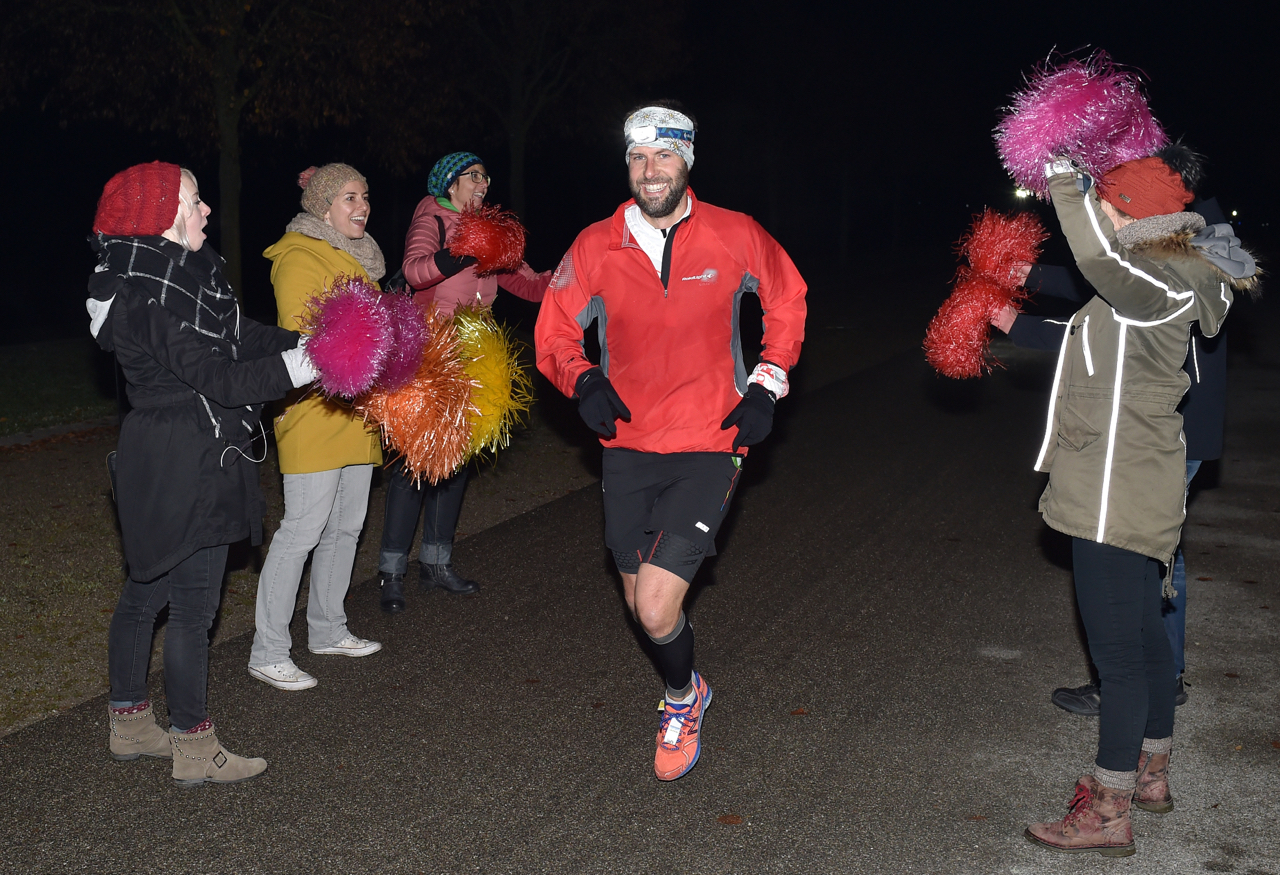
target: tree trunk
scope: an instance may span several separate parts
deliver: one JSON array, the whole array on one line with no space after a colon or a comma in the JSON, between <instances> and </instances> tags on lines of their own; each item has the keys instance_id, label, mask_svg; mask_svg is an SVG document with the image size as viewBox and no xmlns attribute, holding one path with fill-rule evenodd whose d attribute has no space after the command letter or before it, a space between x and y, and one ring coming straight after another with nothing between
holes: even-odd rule
<instances>
[{"instance_id":1,"label":"tree trunk","mask_svg":"<svg viewBox=\"0 0 1280 875\"><path fill-rule=\"evenodd\" d=\"M221 232L220 251L226 262L225 276L239 300L243 305L241 236L240 232L241 160L241 145L239 135L240 116L245 101L235 92L239 64L234 43L231 39L223 38L216 47L214 86L219 150L220 228Z\"/></svg>"}]
</instances>

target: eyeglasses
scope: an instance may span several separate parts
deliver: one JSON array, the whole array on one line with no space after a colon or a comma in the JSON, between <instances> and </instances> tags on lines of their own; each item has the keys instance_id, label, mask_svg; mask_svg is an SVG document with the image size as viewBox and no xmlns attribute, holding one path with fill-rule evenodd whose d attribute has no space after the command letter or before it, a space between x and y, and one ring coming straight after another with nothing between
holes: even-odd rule
<instances>
[{"instance_id":1,"label":"eyeglasses","mask_svg":"<svg viewBox=\"0 0 1280 875\"><path fill-rule=\"evenodd\" d=\"M489 184L491 181L491 175L473 170L461 173L458 178L459 180L463 177L469 177L474 184Z\"/></svg>"}]
</instances>

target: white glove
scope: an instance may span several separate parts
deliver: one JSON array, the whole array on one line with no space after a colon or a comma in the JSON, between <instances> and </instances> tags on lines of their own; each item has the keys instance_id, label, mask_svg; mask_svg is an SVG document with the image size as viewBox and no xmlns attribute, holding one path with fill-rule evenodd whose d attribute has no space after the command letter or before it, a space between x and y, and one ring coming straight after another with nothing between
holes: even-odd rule
<instances>
[{"instance_id":1,"label":"white glove","mask_svg":"<svg viewBox=\"0 0 1280 875\"><path fill-rule=\"evenodd\" d=\"M1044 174L1046 178L1065 173L1076 173L1076 168L1071 159L1065 157L1061 157L1044 165Z\"/></svg>"},{"instance_id":2,"label":"white glove","mask_svg":"<svg viewBox=\"0 0 1280 875\"><path fill-rule=\"evenodd\" d=\"M297 346L293 349L287 350L281 353L289 373L294 388L300 388L316 380L319 374L306 351L306 343L309 337L304 335L299 338Z\"/></svg>"}]
</instances>

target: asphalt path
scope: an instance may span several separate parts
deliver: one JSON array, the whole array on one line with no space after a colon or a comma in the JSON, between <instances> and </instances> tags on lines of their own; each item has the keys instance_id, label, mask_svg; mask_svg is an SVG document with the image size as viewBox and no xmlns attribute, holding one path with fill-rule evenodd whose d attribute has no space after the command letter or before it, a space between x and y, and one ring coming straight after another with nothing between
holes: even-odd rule
<instances>
[{"instance_id":1,"label":"asphalt path","mask_svg":"<svg viewBox=\"0 0 1280 875\"><path fill-rule=\"evenodd\" d=\"M1004 349L1008 371L961 384L936 378L914 354L786 402L772 441L750 457L719 555L701 570L689 614L697 635L697 665L714 689L699 765L677 783L659 783L651 774L660 681L638 645L604 548L599 490L590 486L464 541L458 561L485 585L479 597L417 597L403 616L383 616L370 586L352 588L352 626L385 643L383 652L361 660L297 653L297 663L322 679L312 691L281 693L246 675L249 635L228 641L211 653L209 702L221 738L232 751L269 759L267 775L241 785L179 789L160 760L117 764L108 758L104 697L0 739L0 792L4 799L0 870L17 872L524 873L906 873L1279 872L1280 692L1277 567L1280 562L1280 465L1274 447L1280 416L1280 371L1243 369L1233 373L1227 458L1201 476L1185 540L1192 581L1188 654L1191 700L1179 710L1172 778L1178 808L1167 816L1135 812L1138 855L1122 860L1053 854L1022 839L1028 821L1059 818L1096 748L1096 722L1052 707L1049 690L1088 678L1071 589L1068 541L1044 527L1034 509L1044 478L1031 470L1043 426L1048 359Z\"/></svg>"}]
</instances>

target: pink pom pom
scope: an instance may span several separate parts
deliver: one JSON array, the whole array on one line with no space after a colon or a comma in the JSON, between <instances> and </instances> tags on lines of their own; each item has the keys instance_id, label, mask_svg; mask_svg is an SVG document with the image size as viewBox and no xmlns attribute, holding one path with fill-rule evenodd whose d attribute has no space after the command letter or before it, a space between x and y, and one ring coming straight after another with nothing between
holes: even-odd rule
<instances>
[{"instance_id":1,"label":"pink pom pom","mask_svg":"<svg viewBox=\"0 0 1280 875\"><path fill-rule=\"evenodd\" d=\"M414 377L421 363L423 351L430 339L430 331L426 315L410 296L387 294L382 296L382 303L388 313L393 335L390 353L382 372L376 382L377 388L388 393L397 392L408 384Z\"/></svg>"},{"instance_id":2,"label":"pink pom pom","mask_svg":"<svg viewBox=\"0 0 1280 875\"><path fill-rule=\"evenodd\" d=\"M1168 143L1168 137L1149 109L1137 74L1117 69L1104 51L1084 61L1073 59L1056 68L1044 67L1033 72L1026 89L1013 96L1013 102L997 126L995 136L1002 163L1018 185L1048 199L1044 165L1063 155L1071 158L1096 179L1119 164L1150 155Z\"/></svg>"},{"instance_id":3,"label":"pink pom pom","mask_svg":"<svg viewBox=\"0 0 1280 875\"><path fill-rule=\"evenodd\" d=\"M468 210L463 213L448 241L449 250L455 255L471 255L478 259L477 274L481 276L518 270L523 262L526 234L525 230L514 214L492 205L483 205L475 210Z\"/></svg>"},{"instance_id":4,"label":"pink pom pom","mask_svg":"<svg viewBox=\"0 0 1280 875\"><path fill-rule=\"evenodd\" d=\"M999 363L989 356L991 322L1007 305L1017 307L1027 296L1017 269L1020 264L1033 264L1038 260L1041 245L1047 236L1038 218L1029 212L1006 217L989 209L975 219L970 229L957 244L957 249L970 263L958 269L953 290L929 325L924 342L927 360L940 374L957 379L980 376Z\"/></svg>"},{"instance_id":5,"label":"pink pom pom","mask_svg":"<svg viewBox=\"0 0 1280 875\"><path fill-rule=\"evenodd\" d=\"M312 333L306 349L320 376L318 382L322 392L331 396L354 397L368 391L381 372L390 353L394 339L389 312L380 302L381 294L366 278L339 275L324 294L313 299L301 325Z\"/></svg>"}]
</instances>

